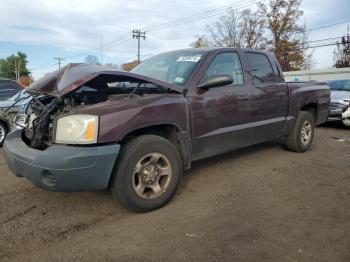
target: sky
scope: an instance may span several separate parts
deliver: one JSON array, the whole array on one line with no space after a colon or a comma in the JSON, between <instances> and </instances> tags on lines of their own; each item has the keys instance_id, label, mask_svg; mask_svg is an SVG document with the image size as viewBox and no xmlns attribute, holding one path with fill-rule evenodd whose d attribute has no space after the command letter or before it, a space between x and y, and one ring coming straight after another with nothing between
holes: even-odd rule
<instances>
[{"instance_id":1,"label":"sky","mask_svg":"<svg viewBox=\"0 0 350 262\"><path fill-rule=\"evenodd\" d=\"M35 79L58 68L57 62L53 57L64 57L62 64L77 62L83 62L87 55L95 55L101 60L100 46L102 34L102 63L121 64L135 59L137 54L137 40L132 38L132 29L146 30L173 20L220 8L219 11L204 19L158 30L151 30L146 33L146 39L141 41L141 59L166 51L189 47L196 37L207 33L206 26L218 19L227 6L240 10L248 8L256 9L255 0L203 0L199 1L189 0L166 1L162 0L135 0L131 1L113 0L6 0L2 0L0 12L0 58L4 58L19 51L27 53L29 63L28 66ZM305 12L300 22L305 24L307 29L311 29L350 20L350 0L302 0L301 9ZM346 33L349 22L308 32L310 41L341 36ZM333 53L335 46L313 49L313 68L317 69L331 67L333 63Z\"/></svg>"}]
</instances>

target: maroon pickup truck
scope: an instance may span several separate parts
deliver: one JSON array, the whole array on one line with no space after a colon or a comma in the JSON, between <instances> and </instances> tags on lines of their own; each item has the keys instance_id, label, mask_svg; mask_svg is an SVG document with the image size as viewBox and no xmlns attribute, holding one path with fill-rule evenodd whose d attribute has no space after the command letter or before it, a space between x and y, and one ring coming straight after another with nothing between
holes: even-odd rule
<instances>
[{"instance_id":1,"label":"maroon pickup truck","mask_svg":"<svg viewBox=\"0 0 350 262\"><path fill-rule=\"evenodd\" d=\"M246 49L213 48L209 49L190 49L169 52L152 57L139 65L131 72L123 72L96 65L70 64L59 70L45 76L31 85L28 91L34 96L24 129L9 134L4 145L5 155L10 168L18 177L25 177L37 186L49 190L71 192L103 189L109 187L116 198L128 209L143 212L160 208L171 199L180 183L183 171L192 167L190 162L280 137L285 139L287 149L297 152L304 152L310 148L314 135L314 126L327 121L330 105L330 90L325 84L316 82L285 83L280 66L273 55L266 52Z\"/></svg>"}]
</instances>

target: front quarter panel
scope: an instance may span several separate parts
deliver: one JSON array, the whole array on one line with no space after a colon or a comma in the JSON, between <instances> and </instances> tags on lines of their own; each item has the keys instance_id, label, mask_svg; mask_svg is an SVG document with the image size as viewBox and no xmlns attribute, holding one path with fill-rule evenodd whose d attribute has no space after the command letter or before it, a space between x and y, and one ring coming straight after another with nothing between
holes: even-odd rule
<instances>
[{"instance_id":1,"label":"front quarter panel","mask_svg":"<svg viewBox=\"0 0 350 262\"><path fill-rule=\"evenodd\" d=\"M100 131L98 141L98 143L107 143L120 141L130 133L138 129L158 125L168 124L176 126L182 133L188 133L188 128L189 124L188 118L187 101L182 95L176 94L169 94L165 95L158 95L143 97L136 101L123 102L114 104L109 106L110 110L105 110L100 116Z\"/></svg>"}]
</instances>

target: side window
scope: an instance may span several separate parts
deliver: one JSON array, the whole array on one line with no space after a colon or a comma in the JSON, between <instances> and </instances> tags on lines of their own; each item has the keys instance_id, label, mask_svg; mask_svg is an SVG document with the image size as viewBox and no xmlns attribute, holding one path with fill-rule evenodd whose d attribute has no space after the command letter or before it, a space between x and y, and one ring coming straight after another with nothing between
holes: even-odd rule
<instances>
[{"instance_id":1,"label":"side window","mask_svg":"<svg viewBox=\"0 0 350 262\"><path fill-rule=\"evenodd\" d=\"M248 62L251 70L253 84L255 84L276 83L275 75L271 65L266 55L262 54L254 53L246 53Z\"/></svg>"},{"instance_id":2,"label":"side window","mask_svg":"<svg viewBox=\"0 0 350 262\"><path fill-rule=\"evenodd\" d=\"M238 54L233 52L231 53L222 53L216 56L209 66L207 70L205 75L205 79L215 76L220 75L230 75L232 76L234 81L233 84L236 85L240 85L244 84L244 80L243 73L241 65Z\"/></svg>"}]
</instances>

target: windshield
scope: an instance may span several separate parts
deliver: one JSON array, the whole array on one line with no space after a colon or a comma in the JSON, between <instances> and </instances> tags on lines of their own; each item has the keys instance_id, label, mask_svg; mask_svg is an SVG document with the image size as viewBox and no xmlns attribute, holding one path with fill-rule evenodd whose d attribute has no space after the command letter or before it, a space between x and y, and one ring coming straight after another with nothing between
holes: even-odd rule
<instances>
[{"instance_id":1,"label":"windshield","mask_svg":"<svg viewBox=\"0 0 350 262\"><path fill-rule=\"evenodd\" d=\"M186 51L180 51L170 52L158 55L148 59L144 61L139 65L132 70L132 72L138 74L157 79L168 83L175 84L182 87L186 84L194 70L201 60L206 53L206 51L202 50L190 50Z\"/></svg>"},{"instance_id":2,"label":"windshield","mask_svg":"<svg viewBox=\"0 0 350 262\"><path fill-rule=\"evenodd\" d=\"M335 90L341 90L350 91L350 80L338 80L336 81L328 81L327 84L330 88L330 89Z\"/></svg>"}]
</instances>

